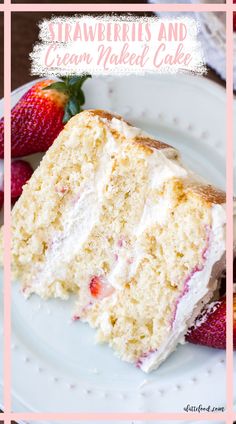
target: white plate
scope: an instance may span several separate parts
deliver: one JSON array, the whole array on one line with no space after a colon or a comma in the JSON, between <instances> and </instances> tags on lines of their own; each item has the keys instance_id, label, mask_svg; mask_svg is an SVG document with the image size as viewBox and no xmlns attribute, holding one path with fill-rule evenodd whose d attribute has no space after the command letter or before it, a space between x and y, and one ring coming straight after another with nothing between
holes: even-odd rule
<instances>
[{"instance_id":1,"label":"white plate","mask_svg":"<svg viewBox=\"0 0 236 424\"><path fill-rule=\"evenodd\" d=\"M183 412L183 408L189 404L195 406L201 404L205 407L224 407L226 400L225 379L225 352L188 344L179 347L158 370L148 375L131 365L121 362L108 346L94 345L94 331L85 324L78 322L72 324L70 320L73 300L67 302L56 300L42 301L34 295L27 301L20 295L18 284L13 284L12 314L12 398L14 411L59 412ZM225 90L205 78L174 75L151 77L94 78L85 83L86 108L102 108L122 114L131 122L181 150L187 163L196 171L218 186L225 188ZM12 93L13 105L29 87L31 82ZM39 155L30 158L36 165L39 160Z\"/></svg>"}]
</instances>

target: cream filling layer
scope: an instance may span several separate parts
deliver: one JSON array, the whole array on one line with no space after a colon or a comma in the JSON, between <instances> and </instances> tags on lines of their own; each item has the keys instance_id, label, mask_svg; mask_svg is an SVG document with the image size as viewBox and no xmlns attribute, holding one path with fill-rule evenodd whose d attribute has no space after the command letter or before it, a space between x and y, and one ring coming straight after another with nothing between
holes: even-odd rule
<instances>
[{"instance_id":1,"label":"cream filling layer","mask_svg":"<svg viewBox=\"0 0 236 424\"><path fill-rule=\"evenodd\" d=\"M51 242L51 248L46 252L45 261L32 282L30 292L35 292L45 298L50 292L49 287L51 281L62 281L66 280L66 267L64 265L73 259L75 248L77 253L82 249L92 230L99 221L100 211L102 205L103 191L109 180L109 177L112 171L112 161L111 156L116 154L119 147L118 143L109 130L109 127L114 128L127 138L133 138L139 135L147 135L139 129L132 127L114 117L108 125L107 136L107 141L104 145L99 164L98 169L94 172L92 164L83 164L87 167L88 175L87 181L79 188L78 199L65 210L62 220L63 224L63 231L56 233ZM137 242L132 250L125 249L109 275L108 274L109 283L118 289L126 277L130 276L134 273L136 268L142 257L142 252L138 247L138 236L157 219L164 220L164 212L172 205L167 203L163 205L158 204L152 205L147 198L142 218L136 232ZM185 169L178 161L175 149L165 149L163 150L153 150L153 154L146 158L149 171L150 187L156 188L172 177L186 177L188 173ZM54 296L65 298L65 292L58 283L54 289ZM68 143L73 145L73 141L78 137L78 132L76 128L71 132ZM162 217L160 214L156 215L157 208L161 207L163 212ZM129 263L129 257L134 257L134 264ZM167 157L173 157L176 159L170 159Z\"/></svg>"},{"instance_id":2,"label":"cream filling layer","mask_svg":"<svg viewBox=\"0 0 236 424\"><path fill-rule=\"evenodd\" d=\"M32 282L30 292L35 292L44 297L47 297L48 289L51 281L59 280L60 281L66 280L66 264L72 260L74 255L75 249L78 253L78 249L84 245L96 223L99 221L100 211L102 203L102 194L111 173L112 166L111 155L116 152L117 146L114 139L110 133L108 141L104 146L102 156L97 170L94 173L93 166L87 165L87 170L89 174L88 180L80 186L76 201L72 200L69 208L65 210L63 218L63 231L56 233L51 242L51 246L46 253L45 258L45 262L38 272L35 278ZM65 298L65 293L59 283L54 289L54 293L55 297ZM77 136L76 130L74 136ZM70 138L73 138L73 133Z\"/></svg>"}]
</instances>

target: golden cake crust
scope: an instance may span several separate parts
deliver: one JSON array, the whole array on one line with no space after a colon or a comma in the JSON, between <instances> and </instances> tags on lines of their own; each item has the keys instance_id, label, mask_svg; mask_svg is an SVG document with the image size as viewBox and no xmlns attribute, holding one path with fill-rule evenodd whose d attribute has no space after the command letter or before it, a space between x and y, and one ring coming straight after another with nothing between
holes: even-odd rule
<instances>
[{"instance_id":1,"label":"golden cake crust","mask_svg":"<svg viewBox=\"0 0 236 424\"><path fill-rule=\"evenodd\" d=\"M149 137L144 137L138 136L133 140L139 144L145 147L152 148L159 150L167 148L172 148L170 149L177 150L174 147L167 144L159 140L154 139ZM132 124L125 120L120 115L111 113L103 110L89 110L86 112L88 112L94 115L110 121L114 118L124 122L128 125L132 127Z\"/></svg>"},{"instance_id":2,"label":"golden cake crust","mask_svg":"<svg viewBox=\"0 0 236 424\"><path fill-rule=\"evenodd\" d=\"M207 202L207 203L212 204L222 204L226 203L226 193L221 190L209 184L202 184L195 182L186 182L186 184L187 188Z\"/></svg>"},{"instance_id":3,"label":"golden cake crust","mask_svg":"<svg viewBox=\"0 0 236 424\"><path fill-rule=\"evenodd\" d=\"M209 184L204 184L199 182L187 180L183 182L187 189L198 196L207 203L212 204L222 204L226 203L226 196L225 192ZM147 153L154 149L159 150L170 149L176 152L176 158L178 155L178 151L172 146L159 140L148 137L140 136L134 137L134 142L145 148ZM132 126L129 122L123 119L120 115L97 109L92 109L85 112L91 115L97 116L108 121L110 121L114 118L124 122L128 125Z\"/></svg>"}]
</instances>

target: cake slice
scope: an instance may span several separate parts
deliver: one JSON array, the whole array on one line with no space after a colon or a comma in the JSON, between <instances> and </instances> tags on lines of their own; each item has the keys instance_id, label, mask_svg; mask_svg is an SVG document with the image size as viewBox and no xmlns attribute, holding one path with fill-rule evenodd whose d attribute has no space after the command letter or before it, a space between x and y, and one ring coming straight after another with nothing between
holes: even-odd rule
<instances>
[{"instance_id":1,"label":"cake slice","mask_svg":"<svg viewBox=\"0 0 236 424\"><path fill-rule=\"evenodd\" d=\"M158 367L183 339L189 327L202 308L212 297L217 285L217 280L224 266L225 242L225 194L202 181L184 166L176 149L155 139L116 116L101 110L89 110L78 114L70 120L43 158L41 163L26 186L12 213L12 268L15 278L20 281L25 295L35 293L44 298L57 297L65 299L73 292L77 293L76 316L96 328L98 341L108 343L123 360L134 363L144 371L148 372Z\"/></svg>"}]
</instances>

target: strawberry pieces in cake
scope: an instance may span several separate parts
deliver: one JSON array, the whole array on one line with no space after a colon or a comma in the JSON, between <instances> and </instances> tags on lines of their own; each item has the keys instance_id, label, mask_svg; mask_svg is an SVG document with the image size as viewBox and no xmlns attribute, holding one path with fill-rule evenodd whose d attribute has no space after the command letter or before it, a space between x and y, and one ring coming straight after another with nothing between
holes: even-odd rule
<instances>
[{"instance_id":1,"label":"strawberry pieces in cake","mask_svg":"<svg viewBox=\"0 0 236 424\"><path fill-rule=\"evenodd\" d=\"M90 292L93 298L100 299L102 299L109 296L114 292L114 288L104 281L103 277L99 276L93 276L90 281L89 286Z\"/></svg>"}]
</instances>

